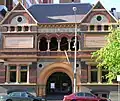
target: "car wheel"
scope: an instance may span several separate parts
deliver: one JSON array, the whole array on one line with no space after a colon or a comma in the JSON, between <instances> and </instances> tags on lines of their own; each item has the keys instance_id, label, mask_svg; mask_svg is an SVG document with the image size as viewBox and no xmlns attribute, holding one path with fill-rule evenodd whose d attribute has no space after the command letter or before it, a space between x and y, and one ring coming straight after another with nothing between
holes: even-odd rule
<instances>
[{"instance_id":1,"label":"car wheel","mask_svg":"<svg viewBox=\"0 0 120 101\"><path fill-rule=\"evenodd\" d=\"M13 101L11 99L7 99L6 101Z\"/></svg>"}]
</instances>

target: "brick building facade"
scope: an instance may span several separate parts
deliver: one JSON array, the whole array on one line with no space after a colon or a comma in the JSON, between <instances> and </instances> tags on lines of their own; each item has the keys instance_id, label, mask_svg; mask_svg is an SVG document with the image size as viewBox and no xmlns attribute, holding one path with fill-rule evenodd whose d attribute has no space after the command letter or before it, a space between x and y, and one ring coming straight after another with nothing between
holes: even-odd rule
<instances>
[{"instance_id":1,"label":"brick building facade","mask_svg":"<svg viewBox=\"0 0 120 101\"><path fill-rule=\"evenodd\" d=\"M118 20L108 11L103 6L99 0L94 6L88 3L50 4L43 5L45 4L34 5L27 9L19 2L5 17L1 22L0 30L2 34L1 41L0 60L1 58L0 73L0 89L1 93L6 91L10 89L14 89L18 88L21 89L25 89L31 92L33 92L40 96L46 96L50 94L62 93L69 94L68 87L71 87L70 93L73 91L73 80L74 76L73 72L74 66L74 47L75 23L77 26L77 58L76 62L77 74L77 80L76 91L90 91L94 93L99 96L109 97L113 101L117 101L117 89L118 85L116 81L112 84L108 84L104 76L109 72L107 71L96 68L97 63L91 58L91 53L104 46L106 42L105 35L109 35L109 27L112 27L117 24ZM72 11L73 7L77 8L76 12Z\"/></svg>"}]
</instances>

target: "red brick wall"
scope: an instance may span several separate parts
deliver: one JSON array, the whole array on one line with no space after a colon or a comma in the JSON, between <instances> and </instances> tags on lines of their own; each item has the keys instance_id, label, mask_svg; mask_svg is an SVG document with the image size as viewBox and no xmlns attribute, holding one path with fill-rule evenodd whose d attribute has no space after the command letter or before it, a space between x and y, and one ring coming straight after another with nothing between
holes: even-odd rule
<instances>
[{"instance_id":1,"label":"red brick wall","mask_svg":"<svg viewBox=\"0 0 120 101\"><path fill-rule=\"evenodd\" d=\"M34 63L33 64L29 66L29 72L30 78L29 79L30 83L36 83L37 81L37 65L38 64Z\"/></svg>"},{"instance_id":2,"label":"red brick wall","mask_svg":"<svg viewBox=\"0 0 120 101\"><path fill-rule=\"evenodd\" d=\"M0 65L0 83L5 83L5 74L6 76L5 70L5 66L1 64Z\"/></svg>"}]
</instances>

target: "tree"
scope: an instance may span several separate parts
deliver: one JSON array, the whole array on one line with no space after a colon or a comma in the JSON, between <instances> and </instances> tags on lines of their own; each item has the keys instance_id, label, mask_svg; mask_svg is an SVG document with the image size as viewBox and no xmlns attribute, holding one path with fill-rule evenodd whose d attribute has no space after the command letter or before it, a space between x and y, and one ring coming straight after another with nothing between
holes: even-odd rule
<instances>
[{"instance_id":1,"label":"tree","mask_svg":"<svg viewBox=\"0 0 120 101\"><path fill-rule=\"evenodd\" d=\"M106 79L107 78L109 83L112 83L113 80L116 79L117 75L119 75L120 73L120 29L114 28L116 29L112 29L108 36L106 36L107 43L106 43L104 47L100 49L95 52L92 53L92 57L94 57L96 62L98 62L98 63L97 67L102 68L103 68L109 71L110 72L106 75Z\"/></svg>"}]
</instances>

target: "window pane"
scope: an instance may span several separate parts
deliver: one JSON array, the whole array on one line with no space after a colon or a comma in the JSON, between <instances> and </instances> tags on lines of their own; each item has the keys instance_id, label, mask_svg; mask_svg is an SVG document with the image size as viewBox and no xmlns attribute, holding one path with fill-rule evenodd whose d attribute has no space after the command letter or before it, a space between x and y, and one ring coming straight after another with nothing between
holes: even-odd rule
<instances>
[{"instance_id":1,"label":"window pane","mask_svg":"<svg viewBox=\"0 0 120 101\"><path fill-rule=\"evenodd\" d=\"M95 97L93 95L89 93L85 93L85 96L88 97Z\"/></svg>"},{"instance_id":2,"label":"window pane","mask_svg":"<svg viewBox=\"0 0 120 101\"><path fill-rule=\"evenodd\" d=\"M91 71L91 82L97 82L97 71Z\"/></svg>"},{"instance_id":3,"label":"window pane","mask_svg":"<svg viewBox=\"0 0 120 101\"><path fill-rule=\"evenodd\" d=\"M21 79L20 77L21 80L19 81L23 82L27 82L27 71L21 71Z\"/></svg>"},{"instance_id":4,"label":"window pane","mask_svg":"<svg viewBox=\"0 0 120 101\"><path fill-rule=\"evenodd\" d=\"M21 70L27 70L27 66L21 66Z\"/></svg>"},{"instance_id":5,"label":"window pane","mask_svg":"<svg viewBox=\"0 0 120 101\"><path fill-rule=\"evenodd\" d=\"M16 71L10 71L10 82L16 82Z\"/></svg>"},{"instance_id":6,"label":"window pane","mask_svg":"<svg viewBox=\"0 0 120 101\"><path fill-rule=\"evenodd\" d=\"M102 94L102 98L103 97L107 98L107 94Z\"/></svg>"},{"instance_id":7,"label":"window pane","mask_svg":"<svg viewBox=\"0 0 120 101\"><path fill-rule=\"evenodd\" d=\"M109 80L107 80L105 75L108 74L108 71L102 71L102 82L107 82Z\"/></svg>"},{"instance_id":8,"label":"window pane","mask_svg":"<svg viewBox=\"0 0 120 101\"><path fill-rule=\"evenodd\" d=\"M10 66L9 69L12 70L16 70L16 66Z\"/></svg>"},{"instance_id":9,"label":"window pane","mask_svg":"<svg viewBox=\"0 0 120 101\"><path fill-rule=\"evenodd\" d=\"M94 30L94 25L90 25L90 30Z\"/></svg>"},{"instance_id":10,"label":"window pane","mask_svg":"<svg viewBox=\"0 0 120 101\"><path fill-rule=\"evenodd\" d=\"M82 96L83 98L84 94L85 93L80 92L82 93L77 93L77 96Z\"/></svg>"}]
</instances>

